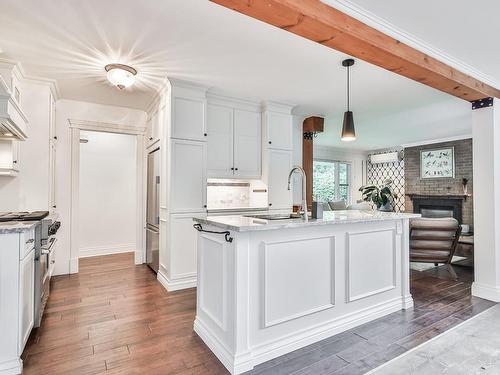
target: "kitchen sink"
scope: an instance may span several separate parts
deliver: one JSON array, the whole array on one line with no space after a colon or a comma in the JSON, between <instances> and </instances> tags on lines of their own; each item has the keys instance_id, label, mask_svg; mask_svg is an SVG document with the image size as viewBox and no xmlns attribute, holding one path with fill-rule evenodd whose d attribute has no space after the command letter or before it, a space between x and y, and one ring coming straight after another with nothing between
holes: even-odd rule
<instances>
[{"instance_id":1,"label":"kitchen sink","mask_svg":"<svg viewBox=\"0 0 500 375\"><path fill-rule=\"evenodd\" d=\"M300 219L303 217L299 214L258 214L256 215L243 215L246 217L265 220L285 220L296 219Z\"/></svg>"}]
</instances>

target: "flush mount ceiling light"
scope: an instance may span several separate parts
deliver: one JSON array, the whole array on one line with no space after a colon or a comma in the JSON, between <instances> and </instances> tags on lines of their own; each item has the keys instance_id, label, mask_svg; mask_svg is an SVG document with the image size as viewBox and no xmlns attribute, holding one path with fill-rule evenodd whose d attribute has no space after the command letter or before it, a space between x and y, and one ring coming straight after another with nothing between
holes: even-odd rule
<instances>
[{"instance_id":1,"label":"flush mount ceiling light","mask_svg":"<svg viewBox=\"0 0 500 375\"><path fill-rule=\"evenodd\" d=\"M341 140L347 142L356 140L356 138L353 118L353 114L350 110L349 105L350 107L350 81L349 68L354 65L355 61L352 59L347 59L342 62L343 66L347 68L347 110L344 114L342 132L341 136Z\"/></svg>"},{"instance_id":2,"label":"flush mount ceiling light","mask_svg":"<svg viewBox=\"0 0 500 375\"><path fill-rule=\"evenodd\" d=\"M104 67L107 73L107 80L121 90L131 86L134 82L137 74L137 70L127 65L114 63L115 64L109 64Z\"/></svg>"}]
</instances>

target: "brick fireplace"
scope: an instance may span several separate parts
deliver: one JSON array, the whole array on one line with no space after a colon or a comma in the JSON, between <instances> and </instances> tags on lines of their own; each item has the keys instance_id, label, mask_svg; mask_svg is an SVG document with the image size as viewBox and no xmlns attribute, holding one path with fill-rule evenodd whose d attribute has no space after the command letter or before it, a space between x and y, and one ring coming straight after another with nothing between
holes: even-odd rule
<instances>
[{"instance_id":1,"label":"brick fireplace","mask_svg":"<svg viewBox=\"0 0 500 375\"><path fill-rule=\"evenodd\" d=\"M405 210L408 212L420 212L422 209L427 210L431 209L435 211L434 213L430 212L430 216L434 214L444 216L448 216L452 215L462 223L467 224L473 227L473 196L465 197L463 192L462 179L467 177L468 181L468 193L472 194L473 189L472 172L472 139L463 139L463 140L411 147L404 149L404 163L405 185ZM455 178L420 179L420 151L436 149L445 147L454 147L455 157Z\"/></svg>"}]
</instances>

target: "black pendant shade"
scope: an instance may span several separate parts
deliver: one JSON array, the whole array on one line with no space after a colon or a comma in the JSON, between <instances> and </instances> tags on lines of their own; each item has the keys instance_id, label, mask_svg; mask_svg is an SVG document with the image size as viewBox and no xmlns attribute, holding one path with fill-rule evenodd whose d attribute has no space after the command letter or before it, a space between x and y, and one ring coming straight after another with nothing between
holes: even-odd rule
<instances>
[{"instance_id":1,"label":"black pendant shade","mask_svg":"<svg viewBox=\"0 0 500 375\"><path fill-rule=\"evenodd\" d=\"M342 131L341 140L344 141L354 141L356 138L352 111L346 111L344 114Z\"/></svg>"},{"instance_id":2,"label":"black pendant shade","mask_svg":"<svg viewBox=\"0 0 500 375\"><path fill-rule=\"evenodd\" d=\"M355 61L352 59L347 59L342 62L343 66L347 68L347 110L344 114L342 131L341 138L342 141L353 141L356 139L354 123L353 117L353 113L351 112L349 107L350 103L350 82L349 67L353 65Z\"/></svg>"}]
</instances>

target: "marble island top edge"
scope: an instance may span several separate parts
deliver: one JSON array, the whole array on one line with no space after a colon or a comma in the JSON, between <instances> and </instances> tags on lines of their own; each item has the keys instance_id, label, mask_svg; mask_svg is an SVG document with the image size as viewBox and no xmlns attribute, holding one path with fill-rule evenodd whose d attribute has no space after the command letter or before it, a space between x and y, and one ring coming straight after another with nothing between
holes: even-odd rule
<instances>
[{"instance_id":1,"label":"marble island top edge","mask_svg":"<svg viewBox=\"0 0 500 375\"><path fill-rule=\"evenodd\" d=\"M310 219L306 222L302 219L293 219L271 220L257 218L241 215L209 216L205 218L201 217L194 217L193 220L198 223L215 226L224 230L240 232L297 228L309 226L348 224L379 221L386 221L417 218L421 217L421 214L373 211L354 210L324 211L322 219Z\"/></svg>"},{"instance_id":2,"label":"marble island top edge","mask_svg":"<svg viewBox=\"0 0 500 375\"><path fill-rule=\"evenodd\" d=\"M10 221L8 222L0 222L0 234L21 233L29 230L39 222L35 221Z\"/></svg>"}]
</instances>

